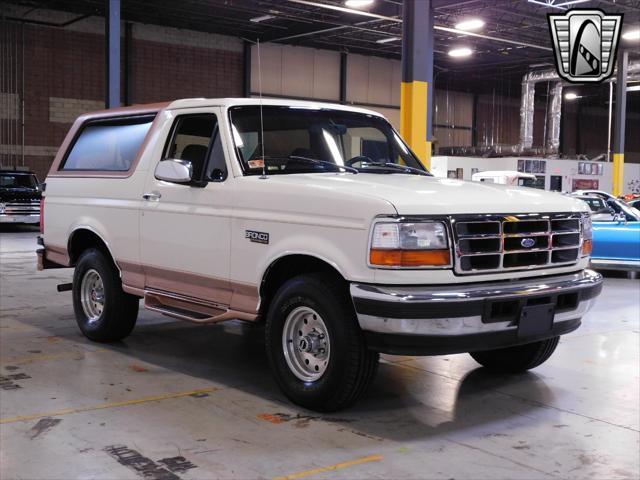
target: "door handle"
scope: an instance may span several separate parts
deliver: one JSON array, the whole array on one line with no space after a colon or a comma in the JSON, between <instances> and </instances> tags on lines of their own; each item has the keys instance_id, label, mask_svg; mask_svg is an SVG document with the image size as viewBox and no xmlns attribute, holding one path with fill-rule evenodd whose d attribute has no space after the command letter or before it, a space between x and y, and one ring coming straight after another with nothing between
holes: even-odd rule
<instances>
[{"instance_id":1,"label":"door handle","mask_svg":"<svg viewBox=\"0 0 640 480\"><path fill-rule=\"evenodd\" d=\"M157 201L161 198L161 194L156 192L152 192L150 193L146 193L142 195L143 199L150 201Z\"/></svg>"}]
</instances>

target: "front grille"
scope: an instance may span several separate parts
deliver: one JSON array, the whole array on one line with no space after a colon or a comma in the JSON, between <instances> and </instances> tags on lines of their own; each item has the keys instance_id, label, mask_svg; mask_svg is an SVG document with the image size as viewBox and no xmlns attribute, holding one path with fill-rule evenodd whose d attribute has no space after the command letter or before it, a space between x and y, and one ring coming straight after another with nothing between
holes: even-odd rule
<instances>
[{"instance_id":1,"label":"front grille","mask_svg":"<svg viewBox=\"0 0 640 480\"><path fill-rule=\"evenodd\" d=\"M460 216L452 217L451 221L454 237L456 258L455 267L459 274L487 273L494 271L541 268L551 266L564 266L578 261L582 244L581 225L581 214L569 213L560 214Z\"/></svg>"},{"instance_id":2,"label":"front grille","mask_svg":"<svg viewBox=\"0 0 640 480\"><path fill-rule=\"evenodd\" d=\"M5 207L4 213L8 215L36 215L40 214L40 201L24 201L20 202L6 202Z\"/></svg>"}]
</instances>

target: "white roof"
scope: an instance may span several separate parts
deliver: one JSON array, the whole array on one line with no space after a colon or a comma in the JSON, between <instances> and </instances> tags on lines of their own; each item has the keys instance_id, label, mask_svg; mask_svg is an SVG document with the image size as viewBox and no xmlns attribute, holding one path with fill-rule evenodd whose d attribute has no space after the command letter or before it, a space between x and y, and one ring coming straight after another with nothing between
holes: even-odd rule
<instances>
[{"instance_id":1,"label":"white roof","mask_svg":"<svg viewBox=\"0 0 640 480\"><path fill-rule=\"evenodd\" d=\"M255 105L276 106L285 106L314 109L327 108L338 110L355 112L383 117L379 112L349 105L311 101L289 99L285 98L281 99L263 98L261 102L259 98L190 98L176 100L170 103L166 108L169 109L178 109L210 106L227 107L246 105Z\"/></svg>"}]
</instances>

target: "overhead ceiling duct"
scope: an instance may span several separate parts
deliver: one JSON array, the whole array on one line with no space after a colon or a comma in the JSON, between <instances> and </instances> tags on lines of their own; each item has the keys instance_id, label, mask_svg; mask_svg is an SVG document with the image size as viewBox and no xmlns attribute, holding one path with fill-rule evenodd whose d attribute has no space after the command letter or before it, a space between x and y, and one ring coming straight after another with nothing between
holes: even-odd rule
<instances>
[{"instance_id":1,"label":"overhead ceiling duct","mask_svg":"<svg viewBox=\"0 0 640 480\"><path fill-rule=\"evenodd\" d=\"M544 81L556 81L553 88L550 108L548 114L547 132L545 140L545 149L554 154L558 152L559 148L563 81L555 70L530 71L523 76L522 82L520 116L520 138L519 145L522 150L532 149L533 143L533 132L535 101L535 84ZM632 79L636 76L631 74L640 74L640 60L629 61L628 74ZM608 81L615 81L615 75Z\"/></svg>"},{"instance_id":2,"label":"overhead ceiling duct","mask_svg":"<svg viewBox=\"0 0 640 480\"><path fill-rule=\"evenodd\" d=\"M561 115L562 107L562 100L563 86L562 82L554 82L551 92L551 98L547 116L547 123L545 143L545 149L547 153L555 155L559 152L560 142Z\"/></svg>"}]
</instances>

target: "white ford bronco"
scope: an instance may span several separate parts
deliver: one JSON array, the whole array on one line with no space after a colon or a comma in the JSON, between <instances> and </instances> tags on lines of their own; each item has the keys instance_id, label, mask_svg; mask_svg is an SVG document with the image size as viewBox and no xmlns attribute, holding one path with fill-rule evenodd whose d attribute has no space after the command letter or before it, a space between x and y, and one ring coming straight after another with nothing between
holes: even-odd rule
<instances>
[{"instance_id":1,"label":"white ford bronco","mask_svg":"<svg viewBox=\"0 0 640 480\"><path fill-rule=\"evenodd\" d=\"M378 113L348 106L285 100L227 99L185 99L166 104L130 107L84 115L77 119L60 148L46 180L38 254L39 268L75 267L73 283L59 286L59 290L71 289L78 326L91 341L120 341L134 329L140 298L149 310L201 324L235 319L265 323L266 350L277 383L293 402L316 411L333 411L350 405L362 394L375 375L379 354L435 355L468 352L487 369L517 373L538 366L553 354L560 336L576 329L602 288L602 276L587 269L592 243L591 223L587 206L579 200L533 189L435 178L427 171L388 122Z\"/></svg>"}]
</instances>

